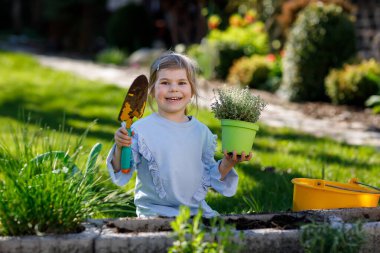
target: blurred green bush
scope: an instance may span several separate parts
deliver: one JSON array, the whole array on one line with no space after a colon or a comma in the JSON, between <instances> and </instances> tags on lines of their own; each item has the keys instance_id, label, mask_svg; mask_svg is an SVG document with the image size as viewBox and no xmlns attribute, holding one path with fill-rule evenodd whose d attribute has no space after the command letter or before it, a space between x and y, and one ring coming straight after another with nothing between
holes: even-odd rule
<instances>
[{"instance_id":1,"label":"blurred green bush","mask_svg":"<svg viewBox=\"0 0 380 253\"><path fill-rule=\"evenodd\" d=\"M302 11L291 30L285 46L285 55L283 63L283 81L281 85L281 91L289 99L295 101L320 101L329 100L325 92L324 80L330 69L340 67L352 57L356 55L355 31L354 24L349 15L346 14L341 7L333 4L316 3L310 5Z\"/></svg>"},{"instance_id":2,"label":"blurred green bush","mask_svg":"<svg viewBox=\"0 0 380 253\"><path fill-rule=\"evenodd\" d=\"M358 64L347 64L341 69L335 69L331 70L325 81L326 89L328 95L333 103L338 104L343 104L364 106L365 101L372 95L379 94L380 88L380 64L373 59L369 60L365 60Z\"/></svg>"},{"instance_id":3,"label":"blurred green bush","mask_svg":"<svg viewBox=\"0 0 380 253\"><path fill-rule=\"evenodd\" d=\"M98 53L95 58L95 61L99 63L107 64L122 65L125 61L126 58L126 54L121 50L117 48L108 48Z\"/></svg>"},{"instance_id":4,"label":"blurred green bush","mask_svg":"<svg viewBox=\"0 0 380 253\"><path fill-rule=\"evenodd\" d=\"M197 61L200 70L200 74L205 78L207 79L211 79L216 77L215 71L215 67L218 60L218 52L216 48L211 46L206 40L204 40L199 44L194 44L188 47L186 53L191 57Z\"/></svg>"}]
</instances>

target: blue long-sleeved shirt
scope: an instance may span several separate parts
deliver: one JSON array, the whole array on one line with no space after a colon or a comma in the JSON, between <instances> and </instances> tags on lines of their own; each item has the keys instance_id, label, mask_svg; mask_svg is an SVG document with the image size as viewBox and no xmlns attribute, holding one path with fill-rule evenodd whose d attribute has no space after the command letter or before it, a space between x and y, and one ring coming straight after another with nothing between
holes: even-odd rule
<instances>
[{"instance_id":1,"label":"blue long-sleeved shirt","mask_svg":"<svg viewBox=\"0 0 380 253\"><path fill-rule=\"evenodd\" d=\"M158 216L172 217L178 215L180 204L190 207L192 215L196 214L200 206L203 210L203 215L208 218L219 214L206 203L205 199L208 189L211 187L225 196L231 196L235 194L238 182L238 175L233 168L221 182L221 176L218 168L221 161L216 162L214 158L217 136L212 134L208 127L193 117L187 122L180 123L171 121L162 117L158 113L154 113L137 121L132 125L132 129L135 133L132 139L132 169L130 173L124 174L120 172L114 174L112 163L111 163L115 146L111 150L107 158L107 166L112 181L119 186L123 186L131 179L133 172L137 171L135 190L135 198L136 212L139 217Z\"/></svg>"}]
</instances>

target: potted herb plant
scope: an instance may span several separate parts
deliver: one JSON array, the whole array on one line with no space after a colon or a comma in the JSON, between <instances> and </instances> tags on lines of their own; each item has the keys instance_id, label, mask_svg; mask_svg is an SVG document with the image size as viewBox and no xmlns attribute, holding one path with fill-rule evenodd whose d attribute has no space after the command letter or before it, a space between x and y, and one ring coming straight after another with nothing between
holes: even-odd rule
<instances>
[{"instance_id":1,"label":"potted herb plant","mask_svg":"<svg viewBox=\"0 0 380 253\"><path fill-rule=\"evenodd\" d=\"M257 123L262 111L266 105L265 101L258 96L252 94L248 87L244 88L225 87L216 90L216 101L211 104L211 108L216 118L221 119L222 135L222 151L227 150L228 153L236 150L237 154L241 154L243 151L247 154L251 151L254 139L255 139L256 133L260 129Z\"/></svg>"}]
</instances>

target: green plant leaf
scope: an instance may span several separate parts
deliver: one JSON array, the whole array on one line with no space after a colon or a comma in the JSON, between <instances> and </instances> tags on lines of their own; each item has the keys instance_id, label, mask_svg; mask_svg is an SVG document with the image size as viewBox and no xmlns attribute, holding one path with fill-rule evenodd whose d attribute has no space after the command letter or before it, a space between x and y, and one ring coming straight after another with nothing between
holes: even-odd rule
<instances>
[{"instance_id":1,"label":"green plant leaf","mask_svg":"<svg viewBox=\"0 0 380 253\"><path fill-rule=\"evenodd\" d=\"M85 177L88 177L89 182L93 182L93 176L95 172L97 158L100 153L102 148L102 144L100 143L96 143L92 148L89 154L88 159L86 165Z\"/></svg>"},{"instance_id":2,"label":"green plant leaf","mask_svg":"<svg viewBox=\"0 0 380 253\"><path fill-rule=\"evenodd\" d=\"M365 101L365 105L368 107L374 107L380 105L380 95L373 95L371 96Z\"/></svg>"}]
</instances>

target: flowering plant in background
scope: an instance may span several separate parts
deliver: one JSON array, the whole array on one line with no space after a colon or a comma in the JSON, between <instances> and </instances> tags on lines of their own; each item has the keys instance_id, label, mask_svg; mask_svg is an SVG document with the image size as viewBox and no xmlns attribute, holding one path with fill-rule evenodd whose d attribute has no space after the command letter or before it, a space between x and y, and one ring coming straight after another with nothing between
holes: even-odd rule
<instances>
[{"instance_id":1,"label":"flowering plant in background","mask_svg":"<svg viewBox=\"0 0 380 253\"><path fill-rule=\"evenodd\" d=\"M284 52L282 51L281 50L280 54L275 54L273 53L267 54L265 58L267 62L271 64L272 66L273 71L272 71L275 76L277 76L281 77L282 75L282 58L283 58L281 54Z\"/></svg>"},{"instance_id":2,"label":"flowering plant in background","mask_svg":"<svg viewBox=\"0 0 380 253\"><path fill-rule=\"evenodd\" d=\"M220 16L219 16L215 14L211 15L208 19L208 27L210 30L217 29L219 26L221 22L221 20Z\"/></svg>"},{"instance_id":3,"label":"flowering plant in background","mask_svg":"<svg viewBox=\"0 0 380 253\"><path fill-rule=\"evenodd\" d=\"M283 74L282 67L282 60L284 51L283 50L278 54L268 54L266 58L271 64L271 66L270 71L268 75L268 79L266 83L266 87L269 87L272 92L276 91L279 87L282 79L282 72Z\"/></svg>"},{"instance_id":4,"label":"flowering plant in background","mask_svg":"<svg viewBox=\"0 0 380 253\"><path fill-rule=\"evenodd\" d=\"M244 22L244 21L241 15L239 14L232 14L229 18L229 25L234 27L238 27L243 26Z\"/></svg>"},{"instance_id":5,"label":"flowering plant in background","mask_svg":"<svg viewBox=\"0 0 380 253\"><path fill-rule=\"evenodd\" d=\"M198 45L205 48L197 51L206 51L206 55L208 56L209 52L213 50L211 59L202 59L203 62L208 62L209 64L208 69L212 69L214 77L225 80L228 75L229 70L235 60L236 60L243 56L250 56L253 54L267 54L269 50L269 36L265 29L265 24L256 18L257 15L255 10L251 9L243 13L244 17L240 13L235 13L230 16L228 20L223 20L217 15L210 15L208 19L209 32L203 40L204 42ZM230 24L224 29L223 29L226 23ZM199 57L200 58L208 58L204 56Z\"/></svg>"},{"instance_id":6,"label":"flowering plant in background","mask_svg":"<svg viewBox=\"0 0 380 253\"><path fill-rule=\"evenodd\" d=\"M266 58L268 61L272 63L276 61L276 56L273 54L268 54Z\"/></svg>"},{"instance_id":7,"label":"flowering plant in background","mask_svg":"<svg viewBox=\"0 0 380 253\"><path fill-rule=\"evenodd\" d=\"M250 24L254 22L255 22L257 15L257 14L256 10L252 9L249 10L245 13L244 18L245 24Z\"/></svg>"}]
</instances>

